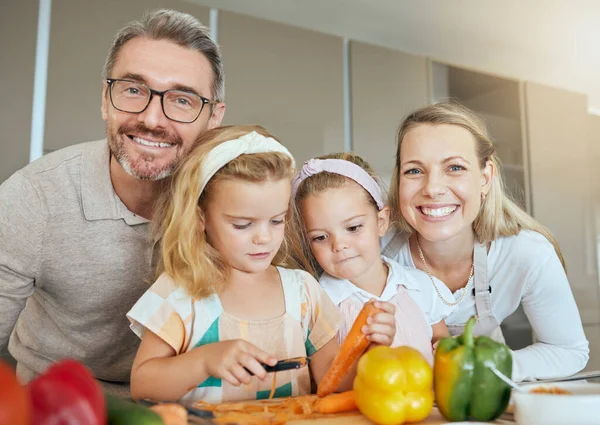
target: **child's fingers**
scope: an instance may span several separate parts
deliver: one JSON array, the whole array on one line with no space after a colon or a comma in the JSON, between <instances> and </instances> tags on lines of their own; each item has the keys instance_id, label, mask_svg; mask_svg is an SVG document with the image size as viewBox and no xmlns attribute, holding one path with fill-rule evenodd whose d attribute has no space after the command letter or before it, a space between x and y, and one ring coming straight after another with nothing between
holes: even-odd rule
<instances>
[{"instance_id":1,"label":"child's fingers","mask_svg":"<svg viewBox=\"0 0 600 425\"><path fill-rule=\"evenodd\" d=\"M395 326L390 325L386 324L371 324L369 325L365 325L362 330L369 340L373 340L370 337L378 335L383 335L388 338L392 340L395 336L396 330Z\"/></svg>"},{"instance_id":2,"label":"child's fingers","mask_svg":"<svg viewBox=\"0 0 600 425\"><path fill-rule=\"evenodd\" d=\"M263 363L268 365L273 366L277 363L277 359L255 346L249 343L245 350L246 353L256 359L259 363Z\"/></svg>"},{"instance_id":3,"label":"child's fingers","mask_svg":"<svg viewBox=\"0 0 600 425\"><path fill-rule=\"evenodd\" d=\"M240 364L245 367L248 372L263 380L268 376L265 370L258 360L257 360L248 353L244 353L240 360Z\"/></svg>"},{"instance_id":4,"label":"child's fingers","mask_svg":"<svg viewBox=\"0 0 600 425\"><path fill-rule=\"evenodd\" d=\"M380 345L391 346L393 339L391 338L387 335L384 335L375 333L373 334L372 334L367 337L370 342L374 344Z\"/></svg>"},{"instance_id":5,"label":"child's fingers","mask_svg":"<svg viewBox=\"0 0 600 425\"><path fill-rule=\"evenodd\" d=\"M251 382L252 378L250 374L248 372L241 364L237 364L232 367L231 370L232 375L240 382L245 384L249 384Z\"/></svg>"},{"instance_id":6,"label":"child's fingers","mask_svg":"<svg viewBox=\"0 0 600 425\"><path fill-rule=\"evenodd\" d=\"M379 323L384 324L395 325L396 320L394 315L386 312L380 312L382 313L377 313L368 317L367 322L369 324Z\"/></svg>"},{"instance_id":7,"label":"child's fingers","mask_svg":"<svg viewBox=\"0 0 600 425\"><path fill-rule=\"evenodd\" d=\"M234 386L238 386L242 383L228 370L227 370L222 373L221 378L229 383Z\"/></svg>"},{"instance_id":8,"label":"child's fingers","mask_svg":"<svg viewBox=\"0 0 600 425\"><path fill-rule=\"evenodd\" d=\"M380 301L376 301L374 306L385 312L393 315L395 314L396 308L394 305L388 302Z\"/></svg>"}]
</instances>

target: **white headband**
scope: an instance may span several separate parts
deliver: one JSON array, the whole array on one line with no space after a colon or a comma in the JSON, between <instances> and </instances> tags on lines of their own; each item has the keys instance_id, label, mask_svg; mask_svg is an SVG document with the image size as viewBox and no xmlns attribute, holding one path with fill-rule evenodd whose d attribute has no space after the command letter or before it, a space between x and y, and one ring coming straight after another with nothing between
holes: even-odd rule
<instances>
[{"instance_id":1,"label":"white headband","mask_svg":"<svg viewBox=\"0 0 600 425\"><path fill-rule=\"evenodd\" d=\"M249 154L275 152L279 152L289 156L294 167L295 163L292 155L283 145L272 138L264 136L254 131L244 135L237 139L229 140L220 144L209 152L202 166L201 175L201 185L198 196L200 196L209 181L221 168L234 159L244 154Z\"/></svg>"}]
</instances>

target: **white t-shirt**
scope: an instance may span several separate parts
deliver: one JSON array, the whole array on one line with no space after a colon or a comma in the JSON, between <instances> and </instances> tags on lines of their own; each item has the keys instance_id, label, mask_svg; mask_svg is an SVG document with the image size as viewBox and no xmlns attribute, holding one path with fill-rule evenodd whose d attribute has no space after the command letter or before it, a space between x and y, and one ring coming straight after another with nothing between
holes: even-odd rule
<instances>
[{"instance_id":1,"label":"white t-shirt","mask_svg":"<svg viewBox=\"0 0 600 425\"><path fill-rule=\"evenodd\" d=\"M442 321L454 311L456 307L446 305L438 297L431 281L426 273L413 267L406 267L389 258L382 256L382 260L388 265L389 269L386 284L381 296L377 296L356 286L348 280L336 278L325 272L318 281L334 303L338 305L347 298L354 297L364 303L372 299L386 302L393 298L398 292L398 286L402 285L424 314L426 320L430 326ZM435 283L449 301L452 296L450 290L438 279L434 277Z\"/></svg>"},{"instance_id":2,"label":"white t-shirt","mask_svg":"<svg viewBox=\"0 0 600 425\"><path fill-rule=\"evenodd\" d=\"M567 277L553 246L543 235L532 231L521 231L518 235L499 238L492 242L488 255L488 280L492 289L491 300L493 314L500 323L508 316L514 312L521 302L537 338L537 343L520 350L513 351L513 379L518 381L571 375L578 372L584 368L589 358L589 345L584 333L580 316ZM472 316L476 314L474 297L467 295L455 311L446 318L446 324L464 324ZM404 265L415 267L411 254L407 235L393 259ZM391 231L382 243L384 248L393 235ZM460 289L453 294L457 301L465 289Z\"/></svg>"}]
</instances>

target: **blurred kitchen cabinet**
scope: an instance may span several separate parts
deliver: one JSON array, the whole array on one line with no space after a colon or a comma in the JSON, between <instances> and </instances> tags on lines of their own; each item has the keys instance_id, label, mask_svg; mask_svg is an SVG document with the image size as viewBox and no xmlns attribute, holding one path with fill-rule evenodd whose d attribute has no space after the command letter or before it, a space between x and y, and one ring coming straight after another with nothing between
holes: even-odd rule
<instances>
[{"instance_id":1,"label":"blurred kitchen cabinet","mask_svg":"<svg viewBox=\"0 0 600 425\"><path fill-rule=\"evenodd\" d=\"M465 69L431 60L431 102L454 99L473 110L483 117L494 142L501 164L507 191L516 202L525 210L529 210L528 201L528 189L526 173L526 154L521 113L521 98L519 81Z\"/></svg>"},{"instance_id":2,"label":"blurred kitchen cabinet","mask_svg":"<svg viewBox=\"0 0 600 425\"><path fill-rule=\"evenodd\" d=\"M4 101L0 118L0 127L2 134L0 141L0 184L16 171L29 163L33 91L39 0L23 0L18 1L2 2L1 8L2 14L2 25L0 25L0 38L2 42L0 49L0 88Z\"/></svg>"},{"instance_id":3,"label":"blurred kitchen cabinet","mask_svg":"<svg viewBox=\"0 0 600 425\"><path fill-rule=\"evenodd\" d=\"M105 138L105 124L101 117L101 100L103 85L101 74L108 50L117 31L130 21L141 19L145 11L163 7L170 8L193 15L205 26L209 27L209 8L181 0L105 0L97 2L64 0L53 0L52 4L47 85L44 148L45 153L78 143ZM81 19L82 15L91 19Z\"/></svg>"},{"instance_id":4,"label":"blurred kitchen cabinet","mask_svg":"<svg viewBox=\"0 0 600 425\"><path fill-rule=\"evenodd\" d=\"M343 42L342 38L239 14L221 11L219 17L219 42L225 63L227 93L226 97L227 109L223 124L259 124L274 134L293 154L299 166L309 158L329 152L344 151L343 100Z\"/></svg>"},{"instance_id":5,"label":"blurred kitchen cabinet","mask_svg":"<svg viewBox=\"0 0 600 425\"><path fill-rule=\"evenodd\" d=\"M585 95L526 81L524 85L524 99L529 157L529 173L531 185L531 204L533 216L549 228L559 242L563 254L566 260L569 279L584 324L598 324L600 304L599 298L596 236L593 209L591 151L590 120L587 110L587 99Z\"/></svg>"},{"instance_id":6,"label":"blurred kitchen cabinet","mask_svg":"<svg viewBox=\"0 0 600 425\"><path fill-rule=\"evenodd\" d=\"M430 101L437 101L453 98L471 108L485 119L501 160L508 192L516 202L543 224L548 227L558 240L567 263L569 280L584 324L597 324L599 320L600 299L599 295L596 227L592 192L591 137L593 123L587 113L587 99L585 95L528 82L522 82L432 61L430 69L431 82ZM523 329L529 326L523 311L519 309L502 324L510 346L518 348L530 343L526 337L529 333ZM595 124L600 129L600 122Z\"/></svg>"},{"instance_id":7,"label":"blurred kitchen cabinet","mask_svg":"<svg viewBox=\"0 0 600 425\"><path fill-rule=\"evenodd\" d=\"M352 150L366 159L374 168L383 181L389 184L394 166L394 158L396 150L396 132L403 118L413 110L426 105L428 99L427 58L359 42L352 41L350 45L350 60L352 135Z\"/></svg>"}]
</instances>

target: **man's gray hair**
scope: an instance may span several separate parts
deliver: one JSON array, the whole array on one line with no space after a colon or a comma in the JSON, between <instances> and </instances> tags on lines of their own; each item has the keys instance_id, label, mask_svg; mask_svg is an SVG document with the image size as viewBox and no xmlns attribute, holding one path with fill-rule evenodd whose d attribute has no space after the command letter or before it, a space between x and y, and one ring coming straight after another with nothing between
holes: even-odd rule
<instances>
[{"instance_id":1,"label":"man's gray hair","mask_svg":"<svg viewBox=\"0 0 600 425\"><path fill-rule=\"evenodd\" d=\"M225 93L223 66L219 46L211 39L209 30L194 17L188 14L168 9L161 9L146 12L141 20L130 22L116 34L108 53L103 70L103 78L110 78L116 59L123 45L134 38L143 37L155 40L167 40L186 48L197 50L207 58L211 65L214 75L213 83L211 88L213 100L223 101Z\"/></svg>"}]
</instances>

